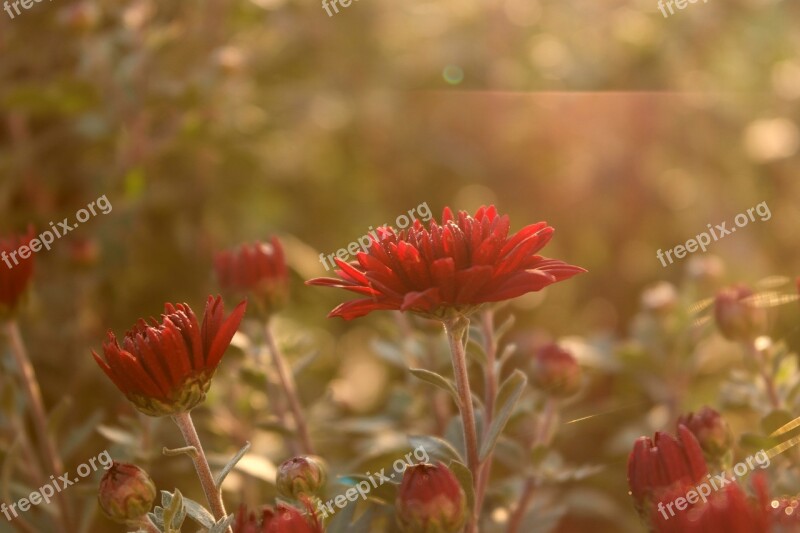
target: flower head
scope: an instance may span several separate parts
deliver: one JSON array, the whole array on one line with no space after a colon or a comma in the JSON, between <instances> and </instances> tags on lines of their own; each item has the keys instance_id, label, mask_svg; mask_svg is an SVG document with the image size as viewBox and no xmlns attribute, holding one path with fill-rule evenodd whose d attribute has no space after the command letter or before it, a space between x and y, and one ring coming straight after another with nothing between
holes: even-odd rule
<instances>
[{"instance_id":1,"label":"flower head","mask_svg":"<svg viewBox=\"0 0 800 533\"><path fill-rule=\"evenodd\" d=\"M440 462L436 465L430 464L419 464L408 467L405 471L397 496L396 509L399 522L403 531L418 533L453 533L460 530L466 519L467 514L465 493L458 480L450 469Z\"/></svg>"},{"instance_id":2,"label":"flower head","mask_svg":"<svg viewBox=\"0 0 800 533\"><path fill-rule=\"evenodd\" d=\"M653 533L777 533L771 527L771 521L766 485L762 476L754 477L755 498L749 497L737 481L731 480L717 490L711 490L710 481L705 481L707 489L701 489L707 496L701 497L698 490L691 488L694 494L676 489L666 492L658 504L653 504L649 520Z\"/></svg>"},{"instance_id":3,"label":"flower head","mask_svg":"<svg viewBox=\"0 0 800 533\"><path fill-rule=\"evenodd\" d=\"M730 340L737 341L751 341L766 329L767 318L765 309L757 306L753 299L754 294L751 289L743 285L738 285L720 290L715 299L715 315L716 323L723 336Z\"/></svg>"},{"instance_id":4,"label":"flower head","mask_svg":"<svg viewBox=\"0 0 800 533\"><path fill-rule=\"evenodd\" d=\"M34 267L34 258L29 248L25 254L25 258L19 250L23 246L28 247L33 239L33 231L30 227L25 235L13 235L0 239L0 321L13 315L32 278Z\"/></svg>"},{"instance_id":5,"label":"flower head","mask_svg":"<svg viewBox=\"0 0 800 533\"><path fill-rule=\"evenodd\" d=\"M215 254L214 265L219 284L223 289L250 294L261 311L268 315L280 309L287 302L289 286L287 266L282 246L277 238L273 237L269 243L259 242L251 244L244 244L234 250L223 251Z\"/></svg>"},{"instance_id":6,"label":"flower head","mask_svg":"<svg viewBox=\"0 0 800 533\"><path fill-rule=\"evenodd\" d=\"M710 459L718 459L724 456L731 448L733 444L733 436L727 423L718 412L707 406L694 413L689 413L679 418L678 425L684 425L694 434L706 455Z\"/></svg>"},{"instance_id":7,"label":"flower head","mask_svg":"<svg viewBox=\"0 0 800 533\"><path fill-rule=\"evenodd\" d=\"M310 516L306 516L296 508L283 504L279 504L276 509L265 507L258 513L248 512L244 505L237 511L232 533L322 533L322 526L314 512L309 512Z\"/></svg>"},{"instance_id":8,"label":"flower head","mask_svg":"<svg viewBox=\"0 0 800 533\"><path fill-rule=\"evenodd\" d=\"M636 441L628 460L628 483L636 506L640 513L647 511L649 502L662 501L661 497L665 491L677 490L685 492L699 480L708 474L707 468L701 447L689 429L681 425L678 429L678 439L667 433L657 432L654 438L641 437Z\"/></svg>"},{"instance_id":9,"label":"flower head","mask_svg":"<svg viewBox=\"0 0 800 533\"><path fill-rule=\"evenodd\" d=\"M531 378L534 386L554 396L571 396L580 389L581 377L581 370L577 361L571 353L555 344L549 344L538 349L534 354L532 365Z\"/></svg>"},{"instance_id":10,"label":"flower head","mask_svg":"<svg viewBox=\"0 0 800 533\"><path fill-rule=\"evenodd\" d=\"M710 475L699 442L685 425L678 425L678 439L666 433L656 433L654 440L643 436L637 440L628 460L628 482L637 510L655 533L767 533L769 529L769 516L766 505L766 489L762 480L756 480L757 500L751 500L735 480L731 480L729 474ZM727 481L720 481L719 476L725 476Z\"/></svg>"},{"instance_id":11,"label":"flower head","mask_svg":"<svg viewBox=\"0 0 800 533\"><path fill-rule=\"evenodd\" d=\"M303 496L310 496L317 493L325 486L327 479L327 467L321 458L314 456L299 456L283 462L278 469L276 484L280 494L288 498L299 499Z\"/></svg>"},{"instance_id":12,"label":"flower head","mask_svg":"<svg viewBox=\"0 0 800 533\"><path fill-rule=\"evenodd\" d=\"M135 465L127 463L120 463L115 461L101 479L98 497L98 501L101 509L112 520L123 523L141 518L149 512L156 497L156 487L147 472Z\"/></svg>"},{"instance_id":13,"label":"flower head","mask_svg":"<svg viewBox=\"0 0 800 533\"><path fill-rule=\"evenodd\" d=\"M474 217L461 210L456 217L449 208L444 208L441 226L432 220L427 228L418 220L409 228L396 233L392 228L379 228L379 238L373 237L368 251L357 253L357 266L336 258L340 279L324 278L309 280L306 284L343 288L367 296L338 305L329 315L350 319L362 316L376 310L410 311L431 317L445 318L455 314L468 314L483 304L511 299L569 278L586 270L560 261L536 255L550 240L554 230L544 222L530 225L509 237L510 220L507 215L498 215L496 208L491 206L479 208Z\"/></svg>"},{"instance_id":14,"label":"flower head","mask_svg":"<svg viewBox=\"0 0 800 533\"><path fill-rule=\"evenodd\" d=\"M160 324L151 318L149 325L142 319L127 333L120 344L111 330L103 347L104 359L92 352L98 364L119 389L142 412L151 416L164 416L189 411L204 399L214 373L241 321L246 307L246 302L241 302L226 319L222 297L208 297L201 327L188 304L167 304Z\"/></svg>"}]
</instances>

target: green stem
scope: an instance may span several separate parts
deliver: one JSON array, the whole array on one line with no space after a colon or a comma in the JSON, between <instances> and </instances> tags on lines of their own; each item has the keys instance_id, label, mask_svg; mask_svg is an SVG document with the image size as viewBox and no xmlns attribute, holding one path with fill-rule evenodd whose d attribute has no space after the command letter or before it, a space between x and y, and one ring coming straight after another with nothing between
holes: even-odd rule
<instances>
[{"instance_id":1,"label":"green stem","mask_svg":"<svg viewBox=\"0 0 800 533\"><path fill-rule=\"evenodd\" d=\"M217 487L207 459L200 440L189 412L184 412L171 416L179 428L188 446L196 448L197 454L191 456L202 487L214 517L217 522L225 518L227 514L222 500L221 489ZM226 531L232 533L230 526Z\"/></svg>"},{"instance_id":2,"label":"green stem","mask_svg":"<svg viewBox=\"0 0 800 533\"><path fill-rule=\"evenodd\" d=\"M461 415L467 460L467 465L473 476L473 486L476 487L480 472L478 448L478 439L466 358L466 354L463 341L469 325L469 320L463 317L457 317L443 321L449 342L457 392L459 397L459 410ZM467 533L475 532L476 514L476 508L468 510L470 514L465 531Z\"/></svg>"},{"instance_id":3,"label":"green stem","mask_svg":"<svg viewBox=\"0 0 800 533\"><path fill-rule=\"evenodd\" d=\"M23 390L27 398L42 457L53 474L58 475L64 471L63 463L48 430L47 415L36 375L27 353L17 322L13 320L3 323L11 346L11 353L19 368L22 379ZM71 530L72 519L69 507L63 494L57 493L56 499L60 512L62 523L57 524L59 531L65 532Z\"/></svg>"},{"instance_id":4,"label":"green stem","mask_svg":"<svg viewBox=\"0 0 800 533\"><path fill-rule=\"evenodd\" d=\"M314 453L302 407L291 370L278 348L270 329L268 321L264 327L266 343L279 378L280 383L287 400L294 419L297 431L297 435L304 454L309 454L313 455Z\"/></svg>"}]
</instances>

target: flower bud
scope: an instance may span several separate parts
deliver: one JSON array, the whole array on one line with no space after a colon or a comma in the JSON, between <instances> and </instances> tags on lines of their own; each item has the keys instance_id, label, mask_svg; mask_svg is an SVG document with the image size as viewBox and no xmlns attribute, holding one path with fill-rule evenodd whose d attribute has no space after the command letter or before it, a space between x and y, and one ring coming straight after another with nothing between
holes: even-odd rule
<instances>
[{"instance_id":1,"label":"flower bud","mask_svg":"<svg viewBox=\"0 0 800 533\"><path fill-rule=\"evenodd\" d=\"M721 290L717 295L715 301L715 318L718 327L723 336L732 341L751 341L765 330L767 318L765 310L756 306L752 297L754 293L747 287L743 285L739 285Z\"/></svg>"},{"instance_id":2,"label":"flower bud","mask_svg":"<svg viewBox=\"0 0 800 533\"><path fill-rule=\"evenodd\" d=\"M531 379L534 386L549 394L556 396L569 396L577 392L580 387L581 377L581 370L576 360L571 353L555 344L550 344L538 349L533 356Z\"/></svg>"},{"instance_id":3,"label":"flower bud","mask_svg":"<svg viewBox=\"0 0 800 533\"><path fill-rule=\"evenodd\" d=\"M277 508L263 507L258 513L248 512L245 506L241 506L238 511L233 526L233 533L323 533L322 525L313 510L309 509L309 515L305 516L299 509L283 504L278 504Z\"/></svg>"},{"instance_id":4,"label":"flower bud","mask_svg":"<svg viewBox=\"0 0 800 533\"><path fill-rule=\"evenodd\" d=\"M696 413L690 413L679 418L678 425L684 425L692 432L697 439L707 458L717 460L722 458L731 448L733 444L733 436L727 423L719 413L710 407L704 407Z\"/></svg>"},{"instance_id":5,"label":"flower bud","mask_svg":"<svg viewBox=\"0 0 800 533\"><path fill-rule=\"evenodd\" d=\"M321 458L314 456L299 456L283 462L278 469L276 484L281 495L297 500L303 495L315 495L323 489L327 480L327 469L325 463Z\"/></svg>"},{"instance_id":6,"label":"flower bud","mask_svg":"<svg viewBox=\"0 0 800 533\"><path fill-rule=\"evenodd\" d=\"M461 530L467 517L466 498L462 487L452 471L440 462L436 465L430 464L418 464L409 467L405 470L396 501L396 512L402 531L410 533L454 533Z\"/></svg>"},{"instance_id":7,"label":"flower bud","mask_svg":"<svg viewBox=\"0 0 800 533\"><path fill-rule=\"evenodd\" d=\"M142 518L151 508L156 496L156 487L148 474L136 465L125 463L113 462L112 466L101 479L98 498L101 509L109 518L117 522L122 523Z\"/></svg>"}]
</instances>

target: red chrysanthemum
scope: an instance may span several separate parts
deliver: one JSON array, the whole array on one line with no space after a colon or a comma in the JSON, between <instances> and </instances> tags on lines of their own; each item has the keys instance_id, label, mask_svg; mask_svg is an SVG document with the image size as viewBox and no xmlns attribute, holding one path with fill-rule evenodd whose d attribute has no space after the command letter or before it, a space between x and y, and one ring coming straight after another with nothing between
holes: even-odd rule
<instances>
[{"instance_id":1,"label":"red chrysanthemum","mask_svg":"<svg viewBox=\"0 0 800 533\"><path fill-rule=\"evenodd\" d=\"M235 249L218 252L214 259L214 267L220 286L227 290L249 293L263 312L269 314L280 309L288 298L289 283L288 270L282 246L277 238L273 237L269 243L261 242L250 244L244 244Z\"/></svg>"},{"instance_id":2,"label":"red chrysanthemum","mask_svg":"<svg viewBox=\"0 0 800 533\"><path fill-rule=\"evenodd\" d=\"M628 460L628 482L637 510L653 531L659 533L768 533L770 520L767 505L767 494L764 479L756 478L757 499L749 498L739 484L732 480L716 486L717 478L710 475L698 440L686 426L678 425L678 439L666 433L656 433L654 440L643 436L637 440ZM700 497L697 491L699 486L707 483L709 487L705 497ZM724 474L729 480L731 474Z\"/></svg>"},{"instance_id":3,"label":"red chrysanthemum","mask_svg":"<svg viewBox=\"0 0 800 533\"><path fill-rule=\"evenodd\" d=\"M20 247L29 245L33 238L33 231L30 227L25 235L12 235L0 239L0 319L7 318L14 313L21 298L28 286L33 275L34 259L31 249L27 251L27 258L23 258L19 251Z\"/></svg>"},{"instance_id":4,"label":"red chrysanthemum","mask_svg":"<svg viewBox=\"0 0 800 533\"><path fill-rule=\"evenodd\" d=\"M441 226L432 220L426 229L418 219L412 227L397 233L391 228L381 228L377 239L373 237L369 250L357 254L358 266L336 259L340 279L320 278L309 280L306 284L343 288L368 297L343 303L329 314L350 320L377 310L395 310L416 312L430 317L445 318L454 314L467 314L482 304L510 299L542 288L586 271L579 267L536 255L550 240L554 230L544 222L530 225L509 237L510 220L507 215L498 215L495 206L479 208L474 217L461 210L456 218L448 207L444 209Z\"/></svg>"},{"instance_id":5,"label":"red chrysanthemum","mask_svg":"<svg viewBox=\"0 0 800 533\"><path fill-rule=\"evenodd\" d=\"M120 346L113 332L109 331L103 347L104 359L92 352L96 361L113 382L140 411L151 416L166 416L188 411L204 399L214 373L241 321L246 307L246 302L241 302L226 319L224 315L224 304L221 297L208 297L201 328L192 309L186 304L166 304L161 324L151 318L151 326L142 319L126 334Z\"/></svg>"},{"instance_id":6,"label":"red chrysanthemum","mask_svg":"<svg viewBox=\"0 0 800 533\"><path fill-rule=\"evenodd\" d=\"M242 505L237 513L233 528L233 533L323 533L323 528L316 515L308 517L296 508L283 504L279 504L276 509L268 507L263 508L258 515L249 511Z\"/></svg>"},{"instance_id":7,"label":"red chrysanthemum","mask_svg":"<svg viewBox=\"0 0 800 533\"><path fill-rule=\"evenodd\" d=\"M453 533L462 529L468 513L465 493L457 478L447 466L440 462L436 464L419 464L410 466L405 470L402 481L397 493L396 504L397 518L404 531L411 531L423 533Z\"/></svg>"}]
</instances>

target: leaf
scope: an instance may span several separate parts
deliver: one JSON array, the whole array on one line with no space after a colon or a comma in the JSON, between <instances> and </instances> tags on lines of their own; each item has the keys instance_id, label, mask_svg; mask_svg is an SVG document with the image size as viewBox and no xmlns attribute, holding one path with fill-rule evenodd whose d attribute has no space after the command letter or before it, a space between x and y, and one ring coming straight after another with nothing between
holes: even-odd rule
<instances>
[{"instance_id":1,"label":"leaf","mask_svg":"<svg viewBox=\"0 0 800 533\"><path fill-rule=\"evenodd\" d=\"M467 509L474 509L475 499L473 484L474 483L472 474L468 467L461 462L457 461L451 461L449 467L460 483L465 493L467 501Z\"/></svg>"},{"instance_id":2,"label":"leaf","mask_svg":"<svg viewBox=\"0 0 800 533\"><path fill-rule=\"evenodd\" d=\"M446 464L452 461L464 462L462 457L450 443L438 437L432 436L409 436L408 439L413 449L421 447L430 458L441 461Z\"/></svg>"},{"instance_id":3,"label":"leaf","mask_svg":"<svg viewBox=\"0 0 800 533\"><path fill-rule=\"evenodd\" d=\"M524 390L527 382L526 376L519 370L515 370L506 380L501 386L498 395L492 423L484 440L481 444L480 453L480 461L482 462L491 453L498 438L514 410L514 406Z\"/></svg>"},{"instance_id":4,"label":"leaf","mask_svg":"<svg viewBox=\"0 0 800 533\"><path fill-rule=\"evenodd\" d=\"M454 384L449 380L443 376L434 372L425 369L417 368L413 368L408 370L417 378L435 386L449 393L453 398L457 405L460 405L459 397Z\"/></svg>"},{"instance_id":5,"label":"leaf","mask_svg":"<svg viewBox=\"0 0 800 533\"><path fill-rule=\"evenodd\" d=\"M401 349L389 342L380 339L376 339L371 342L371 347L380 358L394 366L404 369L408 366L406 359Z\"/></svg>"},{"instance_id":6,"label":"leaf","mask_svg":"<svg viewBox=\"0 0 800 533\"><path fill-rule=\"evenodd\" d=\"M197 502L188 498L184 498L183 502L188 515L200 525L208 529L212 528L215 524L214 516L200 504Z\"/></svg>"},{"instance_id":7,"label":"leaf","mask_svg":"<svg viewBox=\"0 0 800 533\"><path fill-rule=\"evenodd\" d=\"M342 509L337 506L333 506L335 513L333 518L325 529L325 533L349 533L351 525L357 506L354 502L347 502L353 505L345 505Z\"/></svg>"},{"instance_id":8,"label":"leaf","mask_svg":"<svg viewBox=\"0 0 800 533\"><path fill-rule=\"evenodd\" d=\"M499 340L509 332L516 322L516 318L514 314L510 314L506 320L499 326L495 330L495 338Z\"/></svg>"},{"instance_id":9,"label":"leaf","mask_svg":"<svg viewBox=\"0 0 800 533\"><path fill-rule=\"evenodd\" d=\"M73 406L73 402L71 397L67 396L63 398L47 416L47 424L48 432L55 438L57 435L58 429L64 419L70 411Z\"/></svg>"},{"instance_id":10,"label":"leaf","mask_svg":"<svg viewBox=\"0 0 800 533\"><path fill-rule=\"evenodd\" d=\"M97 427L97 432L104 437L113 443L122 445L126 447L137 447L138 439L136 436L122 428L103 425Z\"/></svg>"},{"instance_id":11,"label":"leaf","mask_svg":"<svg viewBox=\"0 0 800 533\"><path fill-rule=\"evenodd\" d=\"M221 489L222 484L227 476L230 472L249 450L251 445L250 442L246 442L246 443L232 459L226 464L222 470L217 476L215 480L215 485L217 489Z\"/></svg>"},{"instance_id":12,"label":"leaf","mask_svg":"<svg viewBox=\"0 0 800 533\"><path fill-rule=\"evenodd\" d=\"M466 350L467 355L477 362L483 367L485 368L488 363L488 358L484 349L482 345L473 339L469 339L467 343Z\"/></svg>"},{"instance_id":13,"label":"leaf","mask_svg":"<svg viewBox=\"0 0 800 533\"><path fill-rule=\"evenodd\" d=\"M209 530L209 533L225 533L228 528L232 525L235 518L235 514L231 514L226 517L222 519Z\"/></svg>"},{"instance_id":14,"label":"leaf","mask_svg":"<svg viewBox=\"0 0 800 533\"><path fill-rule=\"evenodd\" d=\"M321 352L318 350L314 350L302 357L292 364L292 372L296 379L297 378L320 356Z\"/></svg>"},{"instance_id":15,"label":"leaf","mask_svg":"<svg viewBox=\"0 0 800 533\"><path fill-rule=\"evenodd\" d=\"M389 473L390 480L381 482L377 472L372 477L377 482L377 487L370 483L369 477L364 475L355 475L339 476L339 481L344 485L351 488L355 488L359 482L366 481L370 488L365 492L368 498L377 498L386 502L393 503L396 497L399 481L395 481L395 473Z\"/></svg>"},{"instance_id":16,"label":"leaf","mask_svg":"<svg viewBox=\"0 0 800 533\"><path fill-rule=\"evenodd\" d=\"M177 488L174 495L162 490L162 504L165 508L163 514L163 522L165 526L165 533L169 533L172 531L180 532L181 527L185 519L186 513L183 501L183 496Z\"/></svg>"}]
</instances>

